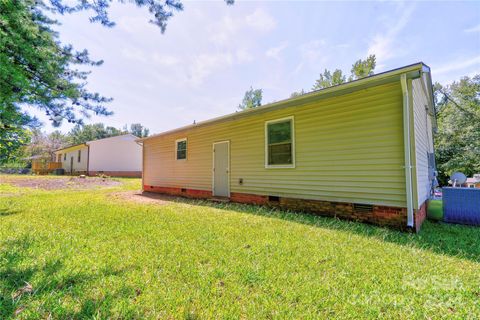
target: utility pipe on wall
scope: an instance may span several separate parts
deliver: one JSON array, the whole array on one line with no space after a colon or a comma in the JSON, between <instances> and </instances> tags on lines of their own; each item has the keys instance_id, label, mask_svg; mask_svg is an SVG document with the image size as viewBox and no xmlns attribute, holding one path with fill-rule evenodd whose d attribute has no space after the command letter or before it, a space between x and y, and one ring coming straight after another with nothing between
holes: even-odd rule
<instances>
[{"instance_id":1,"label":"utility pipe on wall","mask_svg":"<svg viewBox=\"0 0 480 320\"><path fill-rule=\"evenodd\" d=\"M406 74L402 74L400 78L403 96L403 117L404 139L405 170L406 186L407 210L407 227L414 227L413 201L412 186L412 166L411 159L410 120L410 111L409 90L408 88Z\"/></svg>"}]
</instances>

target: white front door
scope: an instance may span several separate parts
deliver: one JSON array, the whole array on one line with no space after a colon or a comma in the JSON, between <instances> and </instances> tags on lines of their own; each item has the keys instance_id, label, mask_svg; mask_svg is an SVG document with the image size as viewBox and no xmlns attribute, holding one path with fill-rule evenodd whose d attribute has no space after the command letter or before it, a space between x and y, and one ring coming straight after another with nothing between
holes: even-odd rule
<instances>
[{"instance_id":1,"label":"white front door","mask_svg":"<svg viewBox=\"0 0 480 320\"><path fill-rule=\"evenodd\" d=\"M221 197L230 197L229 182L229 140L224 142L213 143L213 195Z\"/></svg>"}]
</instances>

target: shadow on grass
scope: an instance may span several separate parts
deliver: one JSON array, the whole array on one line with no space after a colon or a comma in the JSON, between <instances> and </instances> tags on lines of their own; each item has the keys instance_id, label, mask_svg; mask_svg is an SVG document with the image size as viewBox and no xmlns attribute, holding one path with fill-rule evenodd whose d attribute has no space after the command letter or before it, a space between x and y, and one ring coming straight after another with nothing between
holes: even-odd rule
<instances>
[{"instance_id":1,"label":"shadow on grass","mask_svg":"<svg viewBox=\"0 0 480 320\"><path fill-rule=\"evenodd\" d=\"M131 299L136 297L135 290L124 285L114 292L106 293L100 300L82 296L83 293L89 293L88 287L91 282L111 276L121 277L126 271L106 268L95 274L66 270L60 258L39 263L42 260L32 256L30 252L35 243L31 238L24 237L18 239L0 242L0 319L10 319L16 316L30 318L48 318L52 316L65 319L92 318L98 317L107 318L111 315L110 302L116 299ZM70 305L63 305L62 301L70 301Z\"/></svg>"},{"instance_id":2,"label":"shadow on grass","mask_svg":"<svg viewBox=\"0 0 480 320\"><path fill-rule=\"evenodd\" d=\"M480 228L471 226L457 225L435 222L425 221L419 234L414 234L375 226L357 222L341 220L331 217L324 217L305 213L291 212L263 206L259 206L231 203L221 203L205 200L198 200L178 197L166 196L145 192L142 196L153 199L204 206L277 219L345 232L353 233L362 236L375 238L400 245L414 247L438 253L470 260L476 262L480 262Z\"/></svg>"},{"instance_id":3,"label":"shadow on grass","mask_svg":"<svg viewBox=\"0 0 480 320\"><path fill-rule=\"evenodd\" d=\"M19 210L6 208L0 208L0 217L4 216L8 216L16 214L20 212Z\"/></svg>"}]
</instances>

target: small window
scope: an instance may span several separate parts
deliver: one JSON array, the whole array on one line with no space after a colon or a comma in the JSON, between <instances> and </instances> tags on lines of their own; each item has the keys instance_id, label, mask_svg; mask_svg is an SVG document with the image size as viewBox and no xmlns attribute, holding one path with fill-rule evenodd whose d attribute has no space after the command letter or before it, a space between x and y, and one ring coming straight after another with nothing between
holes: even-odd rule
<instances>
[{"instance_id":1,"label":"small window","mask_svg":"<svg viewBox=\"0 0 480 320\"><path fill-rule=\"evenodd\" d=\"M66 159L66 152L64 155L64 162Z\"/></svg>"},{"instance_id":2,"label":"small window","mask_svg":"<svg viewBox=\"0 0 480 320\"><path fill-rule=\"evenodd\" d=\"M62 154L58 154L57 158L57 162L61 162L61 158Z\"/></svg>"},{"instance_id":3,"label":"small window","mask_svg":"<svg viewBox=\"0 0 480 320\"><path fill-rule=\"evenodd\" d=\"M176 159L179 160L186 160L187 158L187 140L186 138L184 139L176 140Z\"/></svg>"},{"instance_id":4,"label":"small window","mask_svg":"<svg viewBox=\"0 0 480 320\"><path fill-rule=\"evenodd\" d=\"M81 160L81 150L78 150L78 152L77 161L80 162Z\"/></svg>"},{"instance_id":5,"label":"small window","mask_svg":"<svg viewBox=\"0 0 480 320\"><path fill-rule=\"evenodd\" d=\"M292 168L295 166L294 153L294 129L293 116L288 118L281 119L266 122L266 167Z\"/></svg>"}]
</instances>

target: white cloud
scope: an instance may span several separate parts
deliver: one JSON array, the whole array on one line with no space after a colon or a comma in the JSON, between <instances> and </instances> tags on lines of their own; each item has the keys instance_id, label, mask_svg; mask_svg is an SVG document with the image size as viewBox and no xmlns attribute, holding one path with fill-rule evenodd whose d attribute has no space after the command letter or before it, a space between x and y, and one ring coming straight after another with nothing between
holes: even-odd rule
<instances>
[{"instance_id":1,"label":"white cloud","mask_svg":"<svg viewBox=\"0 0 480 320\"><path fill-rule=\"evenodd\" d=\"M323 52L325 48L326 44L326 41L322 39L323 40L316 40L310 41L302 45L300 49L302 58L305 59L312 61L317 60L322 57L325 53Z\"/></svg>"},{"instance_id":2,"label":"white cloud","mask_svg":"<svg viewBox=\"0 0 480 320\"><path fill-rule=\"evenodd\" d=\"M144 33L152 30L146 30L146 28L151 29L158 32L158 29L159 28L148 22L148 18L144 16L135 16L137 17L129 16L124 16L119 19L116 23L116 25L119 29L128 33L136 35ZM157 28L157 30L153 29Z\"/></svg>"},{"instance_id":3,"label":"white cloud","mask_svg":"<svg viewBox=\"0 0 480 320\"><path fill-rule=\"evenodd\" d=\"M123 47L121 51L122 56L130 60L133 60L139 62L147 62L146 55L142 50L132 47Z\"/></svg>"},{"instance_id":4,"label":"white cloud","mask_svg":"<svg viewBox=\"0 0 480 320\"><path fill-rule=\"evenodd\" d=\"M188 67L188 82L192 85L197 86L202 84L210 75L219 70L236 65L253 61L254 57L247 49L240 49L233 52L206 53L194 56L187 60L185 63Z\"/></svg>"},{"instance_id":5,"label":"white cloud","mask_svg":"<svg viewBox=\"0 0 480 320\"><path fill-rule=\"evenodd\" d=\"M245 48L240 48L242 49L238 49L235 54L236 60L239 63L243 63L250 62L254 60L254 56Z\"/></svg>"},{"instance_id":6,"label":"white cloud","mask_svg":"<svg viewBox=\"0 0 480 320\"><path fill-rule=\"evenodd\" d=\"M266 56L275 60L280 61L281 61L280 53L288 47L288 42L284 41L279 45L275 47L269 48L265 53Z\"/></svg>"},{"instance_id":7,"label":"white cloud","mask_svg":"<svg viewBox=\"0 0 480 320\"><path fill-rule=\"evenodd\" d=\"M196 87L204 84L208 77L215 73L222 72L223 69L233 66L253 61L254 57L246 48L229 51L212 52L206 51L202 53L180 56L163 55L159 53L152 54L153 66L158 67L151 70L151 75L160 83L174 85L181 87L190 86ZM163 70L168 67L167 71Z\"/></svg>"},{"instance_id":8,"label":"white cloud","mask_svg":"<svg viewBox=\"0 0 480 320\"><path fill-rule=\"evenodd\" d=\"M293 72L295 74L299 73L303 68L306 65L316 68L317 67L325 64L330 57L331 52L327 46L327 42L322 39L318 40L314 40L307 42L300 46L300 54L301 58L300 62L296 67Z\"/></svg>"},{"instance_id":9,"label":"white cloud","mask_svg":"<svg viewBox=\"0 0 480 320\"><path fill-rule=\"evenodd\" d=\"M367 54L368 55L375 54L377 59L382 61L387 60L393 56L392 47L391 49L393 40L390 36L384 35L376 35L371 42L368 49Z\"/></svg>"},{"instance_id":10,"label":"white cloud","mask_svg":"<svg viewBox=\"0 0 480 320\"><path fill-rule=\"evenodd\" d=\"M442 66L437 67L439 68L434 68L433 71L435 75L439 75L446 74L453 71L457 71L461 70L474 66L477 68L480 66L480 56L477 56L466 60L465 59L461 60L458 60Z\"/></svg>"},{"instance_id":11,"label":"white cloud","mask_svg":"<svg viewBox=\"0 0 480 320\"><path fill-rule=\"evenodd\" d=\"M464 32L470 33L475 32L480 32L480 24L475 26L464 30Z\"/></svg>"},{"instance_id":12,"label":"white cloud","mask_svg":"<svg viewBox=\"0 0 480 320\"><path fill-rule=\"evenodd\" d=\"M231 66L234 61L234 57L229 53L219 53L215 54L202 54L195 56L191 62L189 63L190 67L188 72L190 82L194 85L199 85L211 74L216 70L220 69L227 66Z\"/></svg>"},{"instance_id":13,"label":"white cloud","mask_svg":"<svg viewBox=\"0 0 480 320\"><path fill-rule=\"evenodd\" d=\"M266 33L271 31L276 27L277 23L275 19L267 12L264 9L258 8L256 10L246 16L239 18L235 18L229 15L224 16L223 18L209 26L209 30L211 34L210 39L213 43L221 45L226 45L238 40L237 37L242 30L246 32L251 36L253 30L254 31L262 33Z\"/></svg>"},{"instance_id":14,"label":"white cloud","mask_svg":"<svg viewBox=\"0 0 480 320\"><path fill-rule=\"evenodd\" d=\"M411 5L405 8L401 3L396 11L400 11L400 15L396 22L392 24L392 20L387 18L385 31L381 33L376 34L370 42L367 52L367 55L376 55L377 63L378 64L377 69L381 69L380 66L384 65L385 61L397 55L399 51L398 48L394 47L397 42L397 38L400 33L407 25L414 9L414 5Z\"/></svg>"},{"instance_id":15,"label":"white cloud","mask_svg":"<svg viewBox=\"0 0 480 320\"><path fill-rule=\"evenodd\" d=\"M240 20L236 20L231 17L227 15L223 17L220 21L213 24L209 28L212 35L210 38L211 41L217 44L225 44L229 42L240 28L241 24Z\"/></svg>"},{"instance_id":16,"label":"white cloud","mask_svg":"<svg viewBox=\"0 0 480 320\"><path fill-rule=\"evenodd\" d=\"M261 8L257 8L253 13L247 16L246 17L246 21L247 25L258 31L267 32L273 30L276 26L277 23L275 19L267 12L263 9Z\"/></svg>"},{"instance_id":17,"label":"white cloud","mask_svg":"<svg viewBox=\"0 0 480 320\"><path fill-rule=\"evenodd\" d=\"M168 67L172 67L177 65L180 63L180 59L176 57L169 55L163 55L159 53L154 53L152 56L153 61L157 64L161 66Z\"/></svg>"}]
</instances>

